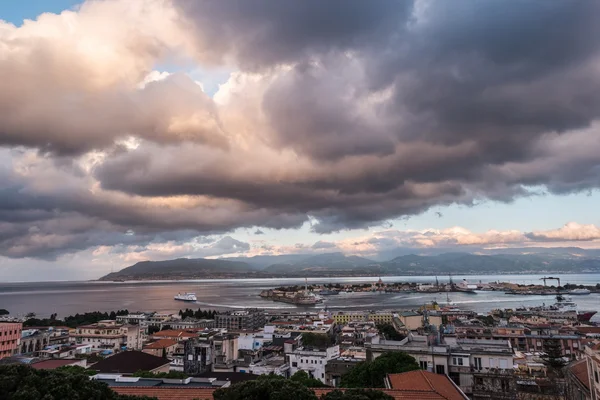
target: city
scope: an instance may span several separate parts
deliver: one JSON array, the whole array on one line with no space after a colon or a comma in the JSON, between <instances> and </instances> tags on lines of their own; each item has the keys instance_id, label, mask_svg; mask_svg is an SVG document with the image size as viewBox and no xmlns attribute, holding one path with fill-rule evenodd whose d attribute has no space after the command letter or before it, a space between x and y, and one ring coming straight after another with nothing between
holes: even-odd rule
<instances>
[{"instance_id":1,"label":"city","mask_svg":"<svg viewBox=\"0 0 600 400\"><path fill-rule=\"evenodd\" d=\"M433 381L424 374L424 379L447 388L440 389L433 385L431 391L452 389L456 399L553 399L558 394L565 399L596 399L600 391L600 324L580 320L577 313L557 308L550 312L540 309L495 309L486 314L461 309L451 304L430 302L415 310L339 311L324 308L284 310L243 309L230 311L183 309L177 314L120 311L109 313L87 313L61 321L53 314L50 319L38 319L34 316L15 318L5 314L0 321L0 365L28 365L37 370L60 370L70 366L84 368L92 380L102 381L117 393L168 398L171 392L183 389L192 398L209 398L215 390L262 376L277 376L292 380L304 372L311 387L323 394L340 387L371 387L400 399L409 398L412 389L401 375L413 373L389 371L374 385L348 382L351 371L394 353L410 356L417 370L446 377L447 381ZM384 290L382 282L377 280L371 287ZM559 293L557 303L566 302Z\"/></svg>"},{"instance_id":2,"label":"city","mask_svg":"<svg viewBox=\"0 0 600 400\"><path fill-rule=\"evenodd\" d=\"M600 0L0 0L0 400L600 400L600 42Z\"/></svg>"}]
</instances>

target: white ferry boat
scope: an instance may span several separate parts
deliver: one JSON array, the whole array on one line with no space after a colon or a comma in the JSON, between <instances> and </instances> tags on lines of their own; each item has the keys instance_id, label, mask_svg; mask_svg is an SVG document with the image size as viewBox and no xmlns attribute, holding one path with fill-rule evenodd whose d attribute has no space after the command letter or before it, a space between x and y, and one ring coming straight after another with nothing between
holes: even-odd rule
<instances>
[{"instance_id":1,"label":"white ferry boat","mask_svg":"<svg viewBox=\"0 0 600 400\"><path fill-rule=\"evenodd\" d=\"M193 302L197 301L197 297L196 297L195 293L182 293L184 294L178 293L174 298L175 300L189 302Z\"/></svg>"},{"instance_id":2,"label":"white ferry boat","mask_svg":"<svg viewBox=\"0 0 600 400\"><path fill-rule=\"evenodd\" d=\"M568 292L571 295L587 295L591 293L591 291L587 289L583 288L577 288L579 289L574 289Z\"/></svg>"}]
</instances>

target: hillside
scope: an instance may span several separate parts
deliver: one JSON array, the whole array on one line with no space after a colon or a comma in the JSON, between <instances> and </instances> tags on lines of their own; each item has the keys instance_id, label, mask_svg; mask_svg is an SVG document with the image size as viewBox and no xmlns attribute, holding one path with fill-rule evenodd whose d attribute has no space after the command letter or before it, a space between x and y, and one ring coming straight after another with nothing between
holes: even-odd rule
<instances>
[{"instance_id":1,"label":"hillside","mask_svg":"<svg viewBox=\"0 0 600 400\"><path fill-rule=\"evenodd\" d=\"M183 258L179 259L162 261L146 261L140 262L116 272L104 276L99 280L129 280L172 279L190 279L206 277L225 276L247 274L251 273L256 270L248 263L233 261L213 259L187 259Z\"/></svg>"},{"instance_id":2,"label":"hillside","mask_svg":"<svg viewBox=\"0 0 600 400\"><path fill-rule=\"evenodd\" d=\"M364 258L356 256L347 256L342 253L339 252L335 253L329 253L311 256L292 262L273 264L262 270L266 273L279 273L299 275L313 274L319 272L330 272L353 271L359 269L363 271L369 270L369 266L376 265L374 261Z\"/></svg>"},{"instance_id":3,"label":"hillside","mask_svg":"<svg viewBox=\"0 0 600 400\"><path fill-rule=\"evenodd\" d=\"M231 259L180 259L154 262L150 261L141 262L117 272L104 276L99 280L145 280L244 277L288 277L386 275L417 275L539 273L557 273L600 272L600 257L596 257L590 252L571 250L567 251L533 252L514 254L475 254L460 252L447 252L442 254L422 255L411 254L399 256L388 261L378 262L366 258L345 255L341 253L328 253L316 255L298 255L258 256L250 258L239 257Z\"/></svg>"}]
</instances>

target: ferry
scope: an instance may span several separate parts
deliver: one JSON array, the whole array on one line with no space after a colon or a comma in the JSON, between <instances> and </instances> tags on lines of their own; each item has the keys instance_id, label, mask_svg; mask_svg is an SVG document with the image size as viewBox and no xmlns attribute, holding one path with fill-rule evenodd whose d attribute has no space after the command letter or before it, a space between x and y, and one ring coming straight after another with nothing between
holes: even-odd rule
<instances>
[{"instance_id":1,"label":"ferry","mask_svg":"<svg viewBox=\"0 0 600 400\"><path fill-rule=\"evenodd\" d=\"M195 293L187 292L182 294L180 293L179 293L175 296L174 297L175 300L187 302L193 302L197 301L197 297L196 297Z\"/></svg>"},{"instance_id":2,"label":"ferry","mask_svg":"<svg viewBox=\"0 0 600 400\"><path fill-rule=\"evenodd\" d=\"M583 288L577 288L579 289L574 289L568 292L571 295L587 295L591 293L591 291L587 289Z\"/></svg>"}]
</instances>

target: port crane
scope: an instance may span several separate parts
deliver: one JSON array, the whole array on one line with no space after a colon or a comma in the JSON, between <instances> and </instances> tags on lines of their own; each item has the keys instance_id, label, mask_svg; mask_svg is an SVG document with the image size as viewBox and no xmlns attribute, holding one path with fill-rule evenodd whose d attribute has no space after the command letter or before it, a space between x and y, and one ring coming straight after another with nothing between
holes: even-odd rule
<instances>
[{"instance_id":1,"label":"port crane","mask_svg":"<svg viewBox=\"0 0 600 400\"><path fill-rule=\"evenodd\" d=\"M560 287L560 278L556 277L544 277L539 279L544 281L544 286L547 286L546 283L547 280L556 280L558 284L558 287Z\"/></svg>"}]
</instances>

